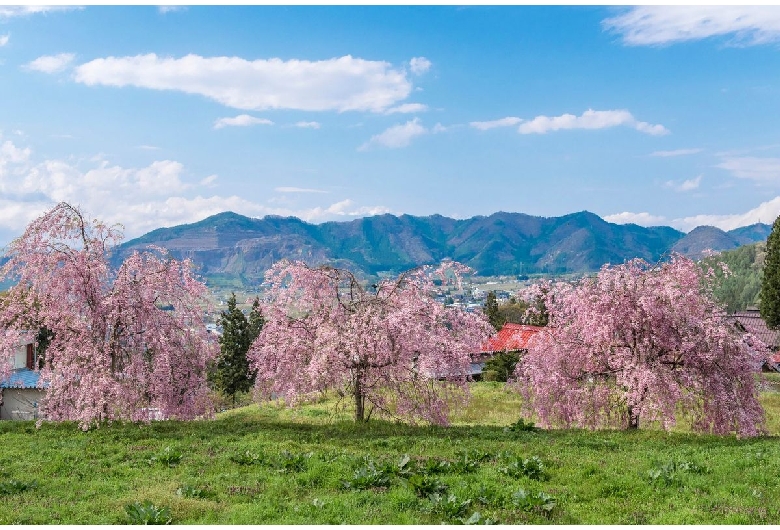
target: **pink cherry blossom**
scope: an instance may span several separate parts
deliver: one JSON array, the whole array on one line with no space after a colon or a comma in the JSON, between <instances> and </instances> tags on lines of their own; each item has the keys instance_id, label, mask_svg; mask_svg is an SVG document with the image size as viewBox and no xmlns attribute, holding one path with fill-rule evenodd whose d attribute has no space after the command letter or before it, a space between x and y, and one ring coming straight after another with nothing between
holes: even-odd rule
<instances>
[{"instance_id":1,"label":"pink cherry blossom","mask_svg":"<svg viewBox=\"0 0 780 530\"><path fill-rule=\"evenodd\" d=\"M754 379L765 346L754 337L741 335L726 322L724 310L712 299L712 271L704 272L691 260L675 254L666 264L650 265L640 259L618 266L606 266L594 277L572 284L549 282L530 293L533 297L542 294L550 317L549 326L532 339L527 353L516 368L517 387L524 393L529 409L544 426L601 428L606 427L637 427L640 420L671 429L680 413L688 415L695 431L746 436L761 434L764 418Z\"/></svg>"},{"instance_id":2,"label":"pink cherry blossom","mask_svg":"<svg viewBox=\"0 0 780 530\"><path fill-rule=\"evenodd\" d=\"M471 353L476 352L493 329L481 313L470 313L438 303L432 297L434 275L449 283L458 283L465 266L449 261L437 269L423 267L365 288L349 271L329 267L311 268L303 263L282 261L276 264L265 274L271 287L263 312L266 322L248 355L253 369L257 369L256 388L260 397L281 396L291 405L327 390L334 390L354 403L356 421L367 420L374 410L387 416L447 424L450 403L463 403L466 398Z\"/></svg>"},{"instance_id":3,"label":"pink cherry blossom","mask_svg":"<svg viewBox=\"0 0 780 530\"><path fill-rule=\"evenodd\" d=\"M9 257L0 274L18 282L8 292L0 308L0 357L7 360L22 337L30 338L43 325L55 334L46 351L40 380L49 384L40 411L49 420L76 420L85 429L104 421L119 420L148 421L153 408L163 417L187 419L203 415L210 409L205 376L207 362L216 354L216 346L206 333L201 312L207 307L205 285L193 276L190 262L171 259L159 248L134 253L115 271L110 268L108 258L122 237L118 228L87 220L79 209L63 202L30 224L22 236L11 243L7 251ZM0 363L5 369L0 376L8 376L8 363Z\"/></svg>"}]
</instances>

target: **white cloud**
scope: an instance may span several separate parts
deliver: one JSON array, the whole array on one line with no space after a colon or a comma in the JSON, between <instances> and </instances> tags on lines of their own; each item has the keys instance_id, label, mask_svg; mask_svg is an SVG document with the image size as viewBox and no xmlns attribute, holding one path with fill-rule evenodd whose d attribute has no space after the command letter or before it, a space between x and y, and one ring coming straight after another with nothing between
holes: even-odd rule
<instances>
[{"instance_id":1,"label":"white cloud","mask_svg":"<svg viewBox=\"0 0 780 530\"><path fill-rule=\"evenodd\" d=\"M160 150L160 147L150 145L146 145L144 144L142 145L135 146L139 149L146 150Z\"/></svg>"},{"instance_id":2,"label":"white cloud","mask_svg":"<svg viewBox=\"0 0 780 530\"><path fill-rule=\"evenodd\" d=\"M666 187L673 189L677 191L688 191L696 189L699 187L702 177L702 175L700 175L695 178L686 180L679 184L675 182L670 180L665 183Z\"/></svg>"},{"instance_id":3,"label":"white cloud","mask_svg":"<svg viewBox=\"0 0 780 530\"><path fill-rule=\"evenodd\" d=\"M75 55L71 53L63 53L55 55L47 56L42 56L25 65L24 68L29 70L38 71L51 74L63 71L73 62Z\"/></svg>"},{"instance_id":4,"label":"white cloud","mask_svg":"<svg viewBox=\"0 0 780 530\"><path fill-rule=\"evenodd\" d=\"M765 183L780 183L780 158L744 157L725 158L719 165L718 163L716 167L728 170L737 178L749 179Z\"/></svg>"},{"instance_id":5,"label":"white cloud","mask_svg":"<svg viewBox=\"0 0 780 530\"><path fill-rule=\"evenodd\" d=\"M499 127L504 127L517 125L525 120L518 117L506 117L500 119L489 121L484 121L480 122L478 121L472 122L471 121L469 125L480 130L487 130Z\"/></svg>"},{"instance_id":6,"label":"white cloud","mask_svg":"<svg viewBox=\"0 0 780 530\"><path fill-rule=\"evenodd\" d=\"M652 215L646 212L637 213L629 212L622 212L617 214L607 215L602 218L608 222L618 224L636 224L642 226L663 226L666 221L665 217Z\"/></svg>"},{"instance_id":7,"label":"white cloud","mask_svg":"<svg viewBox=\"0 0 780 530\"><path fill-rule=\"evenodd\" d=\"M677 189L680 191L687 191L699 188L699 186L702 178L701 174L695 178L684 181Z\"/></svg>"},{"instance_id":8,"label":"white cloud","mask_svg":"<svg viewBox=\"0 0 780 530\"><path fill-rule=\"evenodd\" d=\"M641 132L653 135L663 135L669 132L664 126L651 124L637 120L631 113L625 110L618 110L596 111L589 109L580 116L576 116L572 114L564 114L556 117L538 116L529 121L521 118L512 116L490 121L478 121L470 122L470 126L483 131L495 128L519 125L518 132L522 134L544 134L551 131L574 129L600 129L618 126L629 126Z\"/></svg>"},{"instance_id":9,"label":"white cloud","mask_svg":"<svg viewBox=\"0 0 780 530\"><path fill-rule=\"evenodd\" d=\"M669 222L664 216L657 216L646 213L637 213L625 212L603 217L606 221L619 224L633 223L644 226L668 225L682 231L687 232L699 226L714 226L726 231L760 222L771 225L780 213L780 195L744 213L720 215L712 214L703 214L674 219Z\"/></svg>"},{"instance_id":10,"label":"white cloud","mask_svg":"<svg viewBox=\"0 0 780 530\"><path fill-rule=\"evenodd\" d=\"M373 146L380 146L390 148L399 148L408 146L413 138L425 134L429 131L420 124L420 120L416 118L405 123L390 127L381 133L377 135L372 136L371 139L358 148L361 150L366 150Z\"/></svg>"},{"instance_id":11,"label":"white cloud","mask_svg":"<svg viewBox=\"0 0 780 530\"><path fill-rule=\"evenodd\" d=\"M601 129L619 126L626 126L631 127L641 132L653 135L667 134L669 132L663 125L654 125L636 120L632 114L626 110L615 110L597 111L589 109L580 116L569 114L554 117L538 116L532 120L521 123L517 131L522 134L544 134L551 131L577 129Z\"/></svg>"},{"instance_id":12,"label":"white cloud","mask_svg":"<svg viewBox=\"0 0 780 530\"><path fill-rule=\"evenodd\" d=\"M347 199L335 203L324 209L319 207L308 210L304 215L310 216L310 218L318 218L333 215L341 217L346 216L368 216L379 215L392 212L389 208L383 206L365 207L361 207L355 208L353 200ZM303 216L302 219L306 220Z\"/></svg>"},{"instance_id":13,"label":"white cloud","mask_svg":"<svg viewBox=\"0 0 780 530\"><path fill-rule=\"evenodd\" d=\"M161 5L157 6L159 14L166 14L172 12L179 12L187 10L187 6L179 5Z\"/></svg>"},{"instance_id":14,"label":"white cloud","mask_svg":"<svg viewBox=\"0 0 780 530\"><path fill-rule=\"evenodd\" d=\"M183 165L175 161L165 160L163 161L156 161L146 168L141 169L136 172L137 185L140 191L144 193L164 194L179 193L188 187L180 181L180 176L183 170Z\"/></svg>"},{"instance_id":15,"label":"white cloud","mask_svg":"<svg viewBox=\"0 0 780 530\"><path fill-rule=\"evenodd\" d=\"M428 71L432 65L430 61L424 57L415 57L410 60L410 68L413 74L418 75L422 74Z\"/></svg>"},{"instance_id":16,"label":"white cloud","mask_svg":"<svg viewBox=\"0 0 780 530\"><path fill-rule=\"evenodd\" d=\"M655 5L634 7L622 14L602 21L603 27L622 35L624 43L628 45L661 45L703 39L711 37L732 35L732 44L743 45L757 45L780 40L780 8L776 6L752 6L748 5L732 6L665 6Z\"/></svg>"},{"instance_id":17,"label":"white cloud","mask_svg":"<svg viewBox=\"0 0 780 530\"><path fill-rule=\"evenodd\" d=\"M12 238L20 235L26 225L54 204L40 201L30 202L21 202L4 198L0 198L0 229L4 228L8 231L12 231Z\"/></svg>"},{"instance_id":18,"label":"white cloud","mask_svg":"<svg viewBox=\"0 0 780 530\"><path fill-rule=\"evenodd\" d=\"M194 195L198 187L213 187L218 176L211 175L191 183L187 181L185 168L178 161L160 160L140 168L125 168L110 163L101 156L95 157L90 168L83 169L63 160L34 161L30 148L17 146L9 140L0 144L0 237L16 237L30 221L58 202L65 201L81 206L90 215L112 224L119 222L125 226L125 234L129 239L159 227L195 222L211 215L228 210L248 216L276 215L293 216L312 222L386 213L389 209L382 206L358 206L348 198L326 206L310 208L273 208L238 196Z\"/></svg>"},{"instance_id":19,"label":"white cloud","mask_svg":"<svg viewBox=\"0 0 780 530\"><path fill-rule=\"evenodd\" d=\"M440 123L437 122L431 130L431 133L435 134L449 131L452 128L456 126L444 126Z\"/></svg>"},{"instance_id":20,"label":"white cloud","mask_svg":"<svg viewBox=\"0 0 780 530\"><path fill-rule=\"evenodd\" d=\"M385 114L404 113L412 113L423 112L428 110L428 106L424 104L416 103L406 103L390 108L385 111Z\"/></svg>"},{"instance_id":21,"label":"white cloud","mask_svg":"<svg viewBox=\"0 0 780 530\"><path fill-rule=\"evenodd\" d=\"M655 151L650 154L650 156L657 157L671 157L684 156L689 155L696 154L704 150L700 148L691 148L689 149L683 149L660 151Z\"/></svg>"},{"instance_id":22,"label":"white cloud","mask_svg":"<svg viewBox=\"0 0 780 530\"><path fill-rule=\"evenodd\" d=\"M30 157L31 151L29 148L20 148L14 145L10 140L6 140L0 147L0 171L8 163L18 164L25 161Z\"/></svg>"},{"instance_id":23,"label":"white cloud","mask_svg":"<svg viewBox=\"0 0 780 530\"><path fill-rule=\"evenodd\" d=\"M5 35L0 35L0 47L2 47L8 44L10 37L9 33Z\"/></svg>"},{"instance_id":24,"label":"white cloud","mask_svg":"<svg viewBox=\"0 0 780 530\"><path fill-rule=\"evenodd\" d=\"M201 186L214 187L216 186L215 182L218 178L219 177L215 174L214 174L201 179L199 183Z\"/></svg>"},{"instance_id":25,"label":"white cloud","mask_svg":"<svg viewBox=\"0 0 780 530\"><path fill-rule=\"evenodd\" d=\"M309 188L305 188L282 186L284 187L278 187L274 188L274 191L284 193L328 193L327 191L323 190Z\"/></svg>"},{"instance_id":26,"label":"white cloud","mask_svg":"<svg viewBox=\"0 0 780 530\"><path fill-rule=\"evenodd\" d=\"M307 128L318 129L322 126L319 122L313 121L300 121L294 124L295 127L303 128Z\"/></svg>"},{"instance_id":27,"label":"white cloud","mask_svg":"<svg viewBox=\"0 0 780 530\"><path fill-rule=\"evenodd\" d=\"M26 16L36 14L45 14L51 12L61 11L80 10L84 7L76 6L46 6L24 5L22 6L0 6L0 19Z\"/></svg>"},{"instance_id":28,"label":"white cloud","mask_svg":"<svg viewBox=\"0 0 780 530\"><path fill-rule=\"evenodd\" d=\"M248 60L238 57L203 57L191 54L181 58L166 58L151 54L128 57L99 58L78 66L75 71L75 81L91 86L100 85L120 87L131 86L160 90L173 90L205 96L229 107L246 110L289 109L311 111L365 111L382 112L408 97L413 89L405 71L396 69L385 61L372 61L346 56L320 61L268 59Z\"/></svg>"},{"instance_id":29,"label":"white cloud","mask_svg":"<svg viewBox=\"0 0 780 530\"><path fill-rule=\"evenodd\" d=\"M769 201L762 203L757 207L742 214L722 215L700 215L676 219L672 225L681 230L688 231L698 226L705 225L715 226L724 230L730 230L760 222L768 224L772 224L776 218L780 215L780 197L776 197Z\"/></svg>"},{"instance_id":30,"label":"white cloud","mask_svg":"<svg viewBox=\"0 0 780 530\"><path fill-rule=\"evenodd\" d=\"M221 118L215 121L214 126L215 129L220 129L229 126L241 126L243 127L255 125L273 125L272 121L267 119L254 117L246 114L242 114L231 118Z\"/></svg>"},{"instance_id":31,"label":"white cloud","mask_svg":"<svg viewBox=\"0 0 780 530\"><path fill-rule=\"evenodd\" d=\"M650 124L646 122L637 121L633 123L626 123L626 125L633 126L637 131L652 135L664 135L669 133L668 129L666 129L663 125L657 124Z\"/></svg>"}]
</instances>

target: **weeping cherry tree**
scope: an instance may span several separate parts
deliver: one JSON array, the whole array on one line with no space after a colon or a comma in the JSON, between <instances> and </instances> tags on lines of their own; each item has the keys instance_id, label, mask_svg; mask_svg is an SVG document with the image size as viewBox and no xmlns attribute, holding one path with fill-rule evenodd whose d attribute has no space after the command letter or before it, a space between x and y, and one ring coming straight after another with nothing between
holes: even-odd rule
<instances>
[{"instance_id":1,"label":"weeping cherry tree","mask_svg":"<svg viewBox=\"0 0 780 530\"><path fill-rule=\"evenodd\" d=\"M48 420L76 420L85 429L104 421L119 420L148 420L151 408L166 417L188 419L202 415L210 411L206 382L206 363L216 354L216 345L209 339L202 318L207 288L193 276L190 261L178 261L165 256L161 248L132 253L115 271L109 266L109 255L123 237L120 230L95 220L89 221L79 209L66 203L61 203L28 225L23 235L10 244L5 254L9 259L0 272L1 278L15 281L0 305L0 376L7 378L14 350L21 341L35 341L40 329L48 330L46 348L39 379L48 386L40 410Z\"/></svg>"},{"instance_id":2,"label":"weeping cherry tree","mask_svg":"<svg viewBox=\"0 0 780 530\"><path fill-rule=\"evenodd\" d=\"M282 261L274 265L265 275L270 287L268 302L262 309L267 322L249 352L253 369L257 370L256 387L261 397L282 396L291 405L328 389L353 400L356 422L367 421L374 409L387 416L447 424L449 404L466 400L471 357L493 330L482 313L469 313L453 307L446 307L432 298L434 276L455 283L468 268L448 261L437 269L423 267L364 288L350 271L329 267L311 268L301 262Z\"/></svg>"}]
</instances>

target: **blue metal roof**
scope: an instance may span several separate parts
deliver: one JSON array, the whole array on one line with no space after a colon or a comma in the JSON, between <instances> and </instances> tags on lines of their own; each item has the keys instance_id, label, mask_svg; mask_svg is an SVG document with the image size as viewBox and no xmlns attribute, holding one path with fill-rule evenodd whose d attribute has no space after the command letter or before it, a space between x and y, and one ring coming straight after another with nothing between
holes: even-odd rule
<instances>
[{"instance_id":1,"label":"blue metal roof","mask_svg":"<svg viewBox=\"0 0 780 530\"><path fill-rule=\"evenodd\" d=\"M25 389L30 388L38 388L39 372L25 368L21 368L12 371L10 376L0 382L0 388L21 388ZM46 383L44 386L48 386Z\"/></svg>"}]
</instances>

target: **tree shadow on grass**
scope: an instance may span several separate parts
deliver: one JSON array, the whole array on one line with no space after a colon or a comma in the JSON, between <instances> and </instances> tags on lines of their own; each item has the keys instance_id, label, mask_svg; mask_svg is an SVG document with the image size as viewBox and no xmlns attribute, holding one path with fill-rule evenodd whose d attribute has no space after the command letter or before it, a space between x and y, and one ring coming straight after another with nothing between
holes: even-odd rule
<instances>
[{"instance_id":1,"label":"tree shadow on grass","mask_svg":"<svg viewBox=\"0 0 780 530\"><path fill-rule=\"evenodd\" d=\"M1 422L0 434L11 433L32 435L38 438L58 438L58 434L72 434L78 432L93 443L100 440L123 441L129 443L140 440L157 439L161 441L227 441L253 437L267 441L296 441L308 444L324 443L350 445L375 445L384 439L399 438L410 440L437 440L456 443L499 442L530 442L544 440L550 444L560 444L595 450L618 450L626 444L663 444L670 447L681 446L716 448L737 446L746 447L772 440L778 440L777 436L739 439L734 436L720 436L690 433L668 433L660 430L644 429L633 431L607 430L554 429L531 432L511 432L500 426L451 426L415 425L378 419L362 423L342 419L319 423L313 423L276 418L251 410L209 420L187 421L158 421L145 424L118 422L104 425L82 433L75 422L43 423L40 429L36 429L33 422Z\"/></svg>"}]
</instances>

